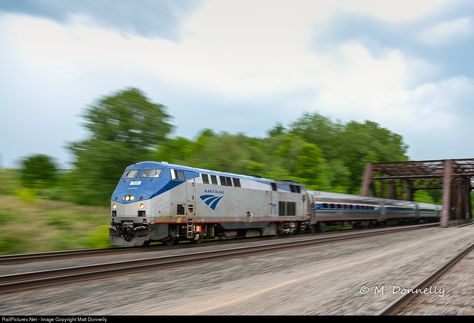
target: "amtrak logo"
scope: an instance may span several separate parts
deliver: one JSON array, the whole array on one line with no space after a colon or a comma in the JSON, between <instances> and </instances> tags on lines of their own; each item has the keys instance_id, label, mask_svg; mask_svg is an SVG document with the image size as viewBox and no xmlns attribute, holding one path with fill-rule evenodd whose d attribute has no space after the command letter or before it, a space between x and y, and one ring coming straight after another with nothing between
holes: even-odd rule
<instances>
[{"instance_id":1,"label":"amtrak logo","mask_svg":"<svg viewBox=\"0 0 474 323\"><path fill-rule=\"evenodd\" d=\"M215 210L216 207L219 202L223 197L224 196L219 196L207 194L205 195L201 195L200 197L211 209Z\"/></svg>"}]
</instances>

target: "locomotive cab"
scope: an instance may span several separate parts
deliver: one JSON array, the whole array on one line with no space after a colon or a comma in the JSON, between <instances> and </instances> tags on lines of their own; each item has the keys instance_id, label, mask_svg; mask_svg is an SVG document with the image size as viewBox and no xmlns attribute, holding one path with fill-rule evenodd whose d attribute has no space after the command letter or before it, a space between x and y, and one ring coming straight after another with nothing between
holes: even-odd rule
<instances>
[{"instance_id":1,"label":"locomotive cab","mask_svg":"<svg viewBox=\"0 0 474 323\"><path fill-rule=\"evenodd\" d=\"M170 178L165 164L153 162L141 162L127 167L120 179L111 197L111 226L109 230L110 239L113 244L124 245L140 245L145 244L149 237L150 231L150 225L153 220L152 216L156 212L164 212L166 203L151 203L151 199L155 196L169 184ZM161 207L161 211L156 209Z\"/></svg>"},{"instance_id":2,"label":"locomotive cab","mask_svg":"<svg viewBox=\"0 0 474 323\"><path fill-rule=\"evenodd\" d=\"M195 184L189 185L200 174L189 169L182 169L163 162L140 162L127 167L119 181L111 197L111 225L109 231L110 240L112 244L134 246L148 244L152 241L167 241L170 237L169 223L176 223L176 218L182 215L191 217L195 215L195 205L194 192L189 190L193 189Z\"/></svg>"}]
</instances>

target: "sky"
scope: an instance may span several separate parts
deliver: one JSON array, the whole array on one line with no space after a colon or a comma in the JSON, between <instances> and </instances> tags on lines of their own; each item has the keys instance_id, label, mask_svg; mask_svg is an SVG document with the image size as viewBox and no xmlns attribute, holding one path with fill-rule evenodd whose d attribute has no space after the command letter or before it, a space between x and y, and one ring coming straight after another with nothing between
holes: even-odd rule
<instances>
[{"instance_id":1,"label":"sky","mask_svg":"<svg viewBox=\"0 0 474 323\"><path fill-rule=\"evenodd\" d=\"M129 87L138 87L154 102L165 105L175 127L172 135L193 138L204 128L262 137L278 122L288 125L306 112L316 112L340 122L372 120L404 137L410 159L419 160L474 157L474 2L470 0L326 0L80 0L0 0L0 167L18 167L21 159L32 154L41 153L52 156L61 167L69 167L73 159L66 144L88 138L80 115L99 98Z\"/></svg>"}]
</instances>

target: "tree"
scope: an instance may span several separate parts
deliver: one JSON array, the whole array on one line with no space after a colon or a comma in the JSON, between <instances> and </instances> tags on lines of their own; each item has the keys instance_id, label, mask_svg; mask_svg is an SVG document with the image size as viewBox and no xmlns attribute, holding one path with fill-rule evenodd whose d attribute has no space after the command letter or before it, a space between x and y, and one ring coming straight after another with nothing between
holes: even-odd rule
<instances>
[{"instance_id":1,"label":"tree","mask_svg":"<svg viewBox=\"0 0 474 323\"><path fill-rule=\"evenodd\" d=\"M404 144L401 136L379 126L377 123L369 121L362 123L352 121L344 126L343 131L340 135L339 144L333 148L335 153L343 161L344 165L350 172L350 184L347 192L358 194L359 192L361 181L364 168L367 163L395 161L405 161L409 159L406 155L407 146Z\"/></svg>"},{"instance_id":2,"label":"tree","mask_svg":"<svg viewBox=\"0 0 474 323\"><path fill-rule=\"evenodd\" d=\"M76 158L72 175L74 185L73 189L76 202L87 204L107 204L115 186L126 166L143 160L165 140L172 127L169 121L170 117L166 112L165 106L152 102L139 90L135 88L129 88L98 100L96 104L89 107L83 115L86 121L85 126L91 133L90 138L80 142L72 143L70 147Z\"/></svg>"},{"instance_id":3,"label":"tree","mask_svg":"<svg viewBox=\"0 0 474 323\"><path fill-rule=\"evenodd\" d=\"M354 193L358 195L364 166L368 163L387 161L404 161L408 159L406 155L407 147L401 136L381 127L377 123L369 121L362 123L352 121L346 124L335 122L317 113L305 113L301 117L291 124L288 132L303 139L308 143L313 144L320 148L321 152L331 171L330 188L339 192Z\"/></svg>"},{"instance_id":4,"label":"tree","mask_svg":"<svg viewBox=\"0 0 474 323\"><path fill-rule=\"evenodd\" d=\"M274 137L282 135L286 133L286 130L282 123L278 122L277 122L274 127L267 131L268 138L269 137Z\"/></svg>"},{"instance_id":5,"label":"tree","mask_svg":"<svg viewBox=\"0 0 474 323\"><path fill-rule=\"evenodd\" d=\"M290 125L290 133L299 136L309 143L317 145L321 150L326 159L332 159L339 158L334 148L339 144L340 136L343 130L343 126L336 122L331 121L330 119L317 113L309 113L307 112Z\"/></svg>"},{"instance_id":6,"label":"tree","mask_svg":"<svg viewBox=\"0 0 474 323\"><path fill-rule=\"evenodd\" d=\"M46 155L42 154L38 154L27 157L21 162L20 175L21 181L23 186L28 188L39 189L43 188L49 185L54 184L57 178L57 168L52 158Z\"/></svg>"},{"instance_id":7,"label":"tree","mask_svg":"<svg viewBox=\"0 0 474 323\"><path fill-rule=\"evenodd\" d=\"M323 157L320 149L315 144L305 143L301 147L299 152L296 157L295 173L302 183L306 184L308 188L322 190L326 190L330 189L330 172Z\"/></svg>"}]
</instances>

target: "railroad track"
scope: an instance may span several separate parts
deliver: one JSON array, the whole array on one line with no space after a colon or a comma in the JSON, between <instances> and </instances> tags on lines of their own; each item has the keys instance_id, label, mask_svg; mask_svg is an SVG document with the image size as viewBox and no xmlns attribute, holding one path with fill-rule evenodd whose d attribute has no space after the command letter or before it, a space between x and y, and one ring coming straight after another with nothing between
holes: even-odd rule
<instances>
[{"instance_id":1,"label":"railroad track","mask_svg":"<svg viewBox=\"0 0 474 323\"><path fill-rule=\"evenodd\" d=\"M158 251L186 248L192 248L200 246L202 244L194 244L185 242L184 244L179 244L172 246L168 246L163 244L159 245L128 247L98 248L94 249L69 250L65 251L24 254L5 255L0 257L0 266L15 265L27 263L78 258L87 257L100 256L117 255L131 253L144 253ZM204 240L203 243L212 243L216 245L255 241L263 238L247 238L246 239L238 238L233 239L216 241L214 240ZM272 237L264 237L267 239L272 239Z\"/></svg>"},{"instance_id":2,"label":"railroad track","mask_svg":"<svg viewBox=\"0 0 474 323\"><path fill-rule=\"evenodd\" d=\"M173 246L159 245L154 245L146 247L121 247L94 249L71 250L67 251L51 252L8 255L0 256L0 266L11 265L15 265L34 262L57 260L61 260L75 258L99 256L116 255L131 253L152 252L156 251L169 250L180 248L191 248L198 247L199 245L187 243ZM219 241L212 240L206 241L205 239L204 243L210 242L214 245L223 245L231 243L245 243L255 241L262 240L262 236L258 238L232 239ZM437 226L438 223L396 227L397 228L404 228L408 229L412 227L419 228ZM393 228L387 227L389 228L377 229L365 229L361 230L355 229L351 229L352 232L365 232L371 230L393 230ZM324 232L326 233L306 234L320 237L336 234L335 232ZM265 240L282 239L281 237L265 237ZM337 234L346 234L347 230L337 231Z\"/></svg>"},{"instance_id":3,"label":"railroad track","mask_svg":"<svg viewBox=\"0 0 474 323\"><path fill-rule=\"evenodd\" d=\"M334 234L325 236L315 236L290 239L281 239L262 242L256 245L248 246L231 246L209 251L190 250L188 253L179 255L165 255L144 259L137 259L63 268L6 275L0 276L0 293L5 293L60 284L92 279L124 273L135 273L143 270L158 269L182 265L186 265L198 262L227 258L244 256L261 252L275 251L318 244L347 240L391 233L435 227L439 224L429 224L363 231L355 233Z\"/></svg>"},{"instance_id":4,"label":"railroad track","mask_svg":"<svg viewBox=\"0 0 474 323\"><path fill-rule=\"evenodd\" d=\"M73 257L76 258L93 256L97 255L104 256L102 255L123 253L134 252L141 249L138 247L121 247L117 248L108 248L94 249L72 250L56 252L33 253L29 254L20 254L0 256L0 265L11 265L34 262L65 259Z\"/></svg>"},{"instance_id":5,"label":"railroad track","mask_svg":"<svg viewBox=\"0 0 474 323\"><path fill-rule=\"evenodd\" d=\"M439 280L452 268L469 253L474 250L474 243L473 243L462 251L452 258L445 264L432 274L427 277L412 289L415 291L421 291L427 288L429 289L433 284ZM404 309L411 305L415 299L422 296L421 294L414 292L402 295L397 299L379 312L378 315L396 315L403 314Z\"/></svg>"}]
</instances>

